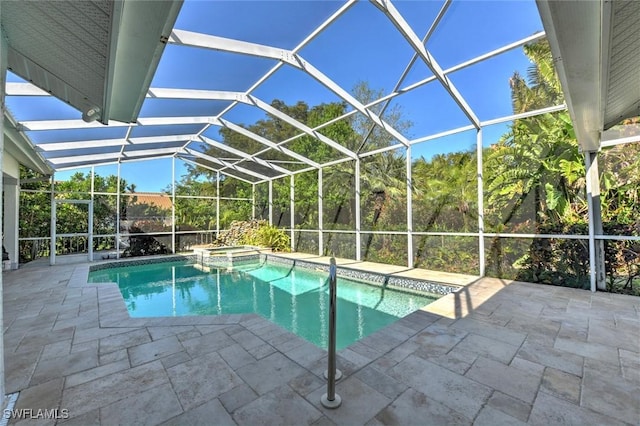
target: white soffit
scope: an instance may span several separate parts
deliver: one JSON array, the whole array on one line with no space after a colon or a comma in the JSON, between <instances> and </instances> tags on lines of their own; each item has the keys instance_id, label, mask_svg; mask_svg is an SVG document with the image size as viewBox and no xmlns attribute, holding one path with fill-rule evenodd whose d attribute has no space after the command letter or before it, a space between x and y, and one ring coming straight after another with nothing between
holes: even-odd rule
<instances>
[{"instance_id":1,"label":"white soffit","mask_svg":"<svg viewBox=\"0 0 640 426\"><path fill-rule=\"evenodd\" d=\"M182 0L150 1L112 1L104 0L86 1L2 1L1 22L4 35L8 42L8 69L23 78L82 112L87 120L97 120L105 124L111 119L126 122L135 121L169 35L182 4Z\"/></svg>"},{"instance_id":2,"label":"white soffit","mask_svg":"<svg viewBox=\"0 0 640 426\"><path fill-rule=\"evenodd\" d=\"M640 115L640 52L637 47L640 43L640 1L582 1L578 0L558 1L537 0L538 8L550 43L568 107L580 146L585 151L595 151L599 150L602 132L624 119Z\"/></svg>"},{"instance_id":3,"label":"white soffit","mask_svg":"<svg viewBox=\"0 0 640 426\"><path fill-rule=\"evenodd\" d=\"M604 115L604 128L607 129L625 119L640 115L640 55L638 51L640 44L640 1L616 1L611 3L611 35L608 54L609 69L607 83L607 94Z\"/></svg>"},{"instance_id":4,"label":"white soffit","mask_svg":"<svg viewBox=\"0 0 640 426\"><path fill-rule=\"evenodd\" d=\"M556 68L560 79L579 144L584 151L597 151L599 147L599 136L602 129L601 84L601 57L600 53L601 31L601 3L597 1L582 1L578 0L556 1L537 0L537 4L552 51Z\"/></svg>"}]
</instances>

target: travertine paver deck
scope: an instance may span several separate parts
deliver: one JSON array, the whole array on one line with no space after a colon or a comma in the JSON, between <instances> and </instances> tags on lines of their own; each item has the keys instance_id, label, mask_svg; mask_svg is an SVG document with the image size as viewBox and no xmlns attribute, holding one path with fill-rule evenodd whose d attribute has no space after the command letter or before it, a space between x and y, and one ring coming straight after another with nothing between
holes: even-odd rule
<instances>
[{"instance_id":1,"label":"travertine paver deck","mask_svg":"<svg viewBox=\"0 0 640 426\"><path fill-rule=\"evenodd\" d=\"M327 390L323 376L327 353L257 315L130 319L116 285L87 285L88 264L54 266L28 265L18 271L4 272L4 334L7 392L20 392L16 409L67 409L70 416L58 424L189 424L296 424L478 424L640 424L640 298L491 279L435 273L440 279L466 285L462 291L445 297L339 352L338 365L346 376L336 385L344 405L333 411L321 407L320 396ZM433 272L340 260L344 266L434 278ZM43 419L11 421L16 424L54 424ZM313 256L299 254L291 256L309 260Z\"/></svg>"}]
</instances>

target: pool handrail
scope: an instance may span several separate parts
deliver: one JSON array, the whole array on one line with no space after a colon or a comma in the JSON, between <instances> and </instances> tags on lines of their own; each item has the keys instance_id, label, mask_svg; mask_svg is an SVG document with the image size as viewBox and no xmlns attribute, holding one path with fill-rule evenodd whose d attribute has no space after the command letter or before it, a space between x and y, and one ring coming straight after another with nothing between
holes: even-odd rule
<instances>
[{"instance_id":1,"label":"pool handrail","mask_svg":"<svg viewBox=\"0 0 640 426\"><path fill-rule=\"evenodd\" d=\"M335 392L336 370L336 302L337 280L337 270L335 258L330 258L329 275L329 329L328 352L327 386L327 393L321 397L321 402L324 407L329 408L338 408L341 404L341 397Z\"/></svg>"}]
</instances>

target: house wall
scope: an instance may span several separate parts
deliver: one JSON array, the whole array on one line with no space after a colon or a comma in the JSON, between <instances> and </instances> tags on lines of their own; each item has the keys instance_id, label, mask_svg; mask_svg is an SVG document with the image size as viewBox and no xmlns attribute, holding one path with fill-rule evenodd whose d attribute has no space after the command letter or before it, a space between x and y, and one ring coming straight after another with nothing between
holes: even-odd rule
<instances>
[{"instance_id":1,"label":"house wall","mask_svg":"<svg viewBox=\"0 0 640 426\"><path fill-rule=\"evenodd\" d=\"M2 229L3 233L2 245L9 255L9 262L3 262L3 269L17 269L19 256L18 247L19 219L19 162L5 150L2 152L2 165L3 177L2 181L3 197L3 225Z\"/></svg>"},{"instance_id":2,"label":"house wall","mask_svg":"<svg viewBox=\"0 0 640 426\"><path fill-rule=\"evenodd\" d=\"M12 155L5 151L2 157L2 170L4 175L8 175L16 179L20 178L19 177L19 163Z\"/></svg>"}]
</instances>

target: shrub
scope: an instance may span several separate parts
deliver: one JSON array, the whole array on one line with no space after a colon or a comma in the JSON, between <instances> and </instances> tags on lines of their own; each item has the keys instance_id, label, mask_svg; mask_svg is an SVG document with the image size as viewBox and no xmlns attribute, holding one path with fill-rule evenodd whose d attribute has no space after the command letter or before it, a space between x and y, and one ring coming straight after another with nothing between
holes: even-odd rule
<instances>
[{"instance_id":1,"label":"shrub","mask_svg":"<svg viewBox=\"0 0 640 426\"><path fill-rule=\"evenodd\" d=\"M243 236L243 244L257 246L268 247L275 251L290 251L290 237L286 234L284 230L279 229L276 227L262 222L258 228L249 229Z\"/></svg>"}]
</instances>

